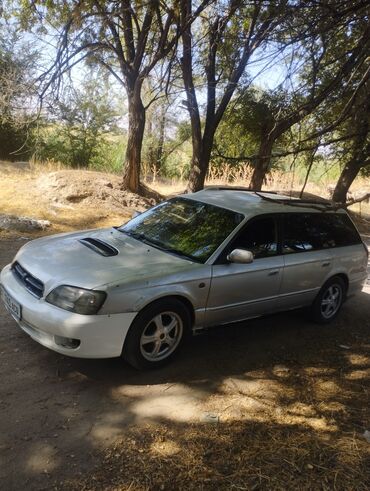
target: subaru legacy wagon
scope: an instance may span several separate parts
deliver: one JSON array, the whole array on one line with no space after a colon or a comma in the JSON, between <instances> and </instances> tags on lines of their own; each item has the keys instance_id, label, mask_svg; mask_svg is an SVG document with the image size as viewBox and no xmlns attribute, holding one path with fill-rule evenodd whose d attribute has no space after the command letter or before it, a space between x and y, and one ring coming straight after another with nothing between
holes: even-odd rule
<instances>
[{"instance_id":1,"label":"subaru legacy wagon","mask_svg":"<svg viewBox=\"0 0 370 491\"><path fill-rule=\"evenodd\" d=\"M209 188L202 191L169 199L137 216L124 225L107 229L83 231L46 237L29 242L20 249L12 262L3 269L0 276L2 297L7 309L23 330L40 344L65 355L90 358L122 357L134 367L147 368L162 365L175 355L187 335L195 330L239 321L290 309L309 307L313 319L320 323L327 323L336 317L345 299L361 291L367 277L368 252L348 214L343 210L336 210L328 204L293 199L277 194L226 188Z\"/></svg>"}]
</instances>

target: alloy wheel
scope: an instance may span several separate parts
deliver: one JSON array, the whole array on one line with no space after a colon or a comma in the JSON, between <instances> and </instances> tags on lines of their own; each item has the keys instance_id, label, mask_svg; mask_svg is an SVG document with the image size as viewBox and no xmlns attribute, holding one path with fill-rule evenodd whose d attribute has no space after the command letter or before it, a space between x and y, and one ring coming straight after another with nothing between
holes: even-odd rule
<instances>
[{"instance_id":1,"label":"alloy wheel","mask_svg":"<svg viewBox=\"0 0 370 491\"><path fill-rule=\"evenodd\" d=\"M143 357L147 360L153 362L162 360L168 357L174 352L181 340L183 332L183 323L179 315L175 312L167 311L159 314L152 318L143 331L140 340L140 350Z\"/></svg>"},{"instance_id":2,"label":"alloy wheel","mask_svg":"<svg viewBox=\"0 0 370 491\"><path fill-rule=\"evenodd\" d=\"M340 307L342 300L343 293L340 284L331 284L325 292L322 297L321 304L321 314L325 319L329 319L335 315Z\"/></svg>"}]
</instances>

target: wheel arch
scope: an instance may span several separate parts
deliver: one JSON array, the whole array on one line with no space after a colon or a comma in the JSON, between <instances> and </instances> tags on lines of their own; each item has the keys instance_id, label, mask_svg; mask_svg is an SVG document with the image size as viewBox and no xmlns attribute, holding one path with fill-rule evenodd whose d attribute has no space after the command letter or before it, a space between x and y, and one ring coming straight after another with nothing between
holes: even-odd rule
<instances>
[{"instance_id":1,"label":"wheel arch","mask_svg":"<svg viewBox=\"0 0 370 491\"><path fill-rule=\"evenodd\" d=\"M141 306L140 311L147 308L152 305L165 300L174 299L180 301L186 308L189 312L191 320L191 326L193 326L195 321L195 311L194 307L192 303L186 296L179 294L174 294L170 295L166 295L160 296Z\"/></svg>"},{"instance_id":2,"label":"wheel arch","mask_svg":"<svg viewBox=\"0 0 370 491\"><path fill-rule=\"evenodd\" d=\"M349 284L349 279L347 275L344 273L339 273L336 275L334 275L339 277L344 281L346 290L347 292Z\"/></svg>"},{"instance_id":3,"label":"wheel arch","mask_svg":"<svg viewBox=\"0 0 370 491\"><path fill-rule=\"evenodd\" d=\"M344 282L345 286L345 294L347 293L349 284L349 279L346 273L342 272L338 272L338 273L333 274L328 278L323 286L334 278L339 277Z\"/></svg>"}]
</instances>

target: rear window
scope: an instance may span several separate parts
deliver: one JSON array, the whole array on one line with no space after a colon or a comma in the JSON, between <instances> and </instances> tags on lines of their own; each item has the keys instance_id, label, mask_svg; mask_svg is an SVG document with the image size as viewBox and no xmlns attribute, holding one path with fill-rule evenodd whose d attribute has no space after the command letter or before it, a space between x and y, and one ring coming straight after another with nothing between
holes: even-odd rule
<instances>
[{"instance_id":1,"label":"rear window","mask_svg":"<svg viewBox=\"0 0 370 491\"><path fill-rule=\"evenodd\" d=\"M284 215L284 226L283 253L291 253L345 246L361 243L361 240L357 231L348 216L344 214L327 214L323 213L319 214L306 214L301 213Z\"/></svg>"}]
</instances>

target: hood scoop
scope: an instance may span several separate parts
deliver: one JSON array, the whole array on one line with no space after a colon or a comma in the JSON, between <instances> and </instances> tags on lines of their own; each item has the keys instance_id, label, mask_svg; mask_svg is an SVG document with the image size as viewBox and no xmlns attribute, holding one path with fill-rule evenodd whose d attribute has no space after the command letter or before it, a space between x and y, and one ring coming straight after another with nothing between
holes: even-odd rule
<instances>
[{"instance_id":1,"label":"hood scoop","mask_svg":"<svg viewBox=\"0 0 370 491\"><path fill-rule=\"evenodd\" d=\"M109 244L99 239L93 238L83 238L78 241L95 252L105 257L109 257L118 255L119 251L116 248Z\"/></svg>"}]
</instances>

